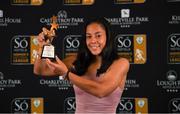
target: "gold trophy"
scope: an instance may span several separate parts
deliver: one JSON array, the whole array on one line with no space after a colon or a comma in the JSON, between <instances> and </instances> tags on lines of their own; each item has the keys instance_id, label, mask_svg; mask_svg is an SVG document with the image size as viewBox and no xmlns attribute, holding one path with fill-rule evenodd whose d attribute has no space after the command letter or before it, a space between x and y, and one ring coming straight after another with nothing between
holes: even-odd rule
<instances>
[{"instance_id":1,"label":"gold trophy","mask_svg":"<svg viewBox=\"0 0 180 114\"><path fill-rule=\"evenodd\" d=\"M52 18L52 20L51 27L49 31L48 29L44 27L43 26L42 31L44 35L45 41L47 44L44 45L42 49L42 51L41 58L45 58L54 59L55 57L55 48L52 44L53 39L56 37L55 29L56 31L58 27L57 20L57 19L54 15Z\"/></svg>"}]
</instances>

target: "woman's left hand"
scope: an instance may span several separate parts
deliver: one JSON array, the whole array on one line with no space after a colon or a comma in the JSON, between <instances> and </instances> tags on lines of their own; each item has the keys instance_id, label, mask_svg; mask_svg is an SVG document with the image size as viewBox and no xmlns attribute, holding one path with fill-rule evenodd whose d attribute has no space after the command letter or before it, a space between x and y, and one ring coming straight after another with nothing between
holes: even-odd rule
<instances>
[{"instance_id":1,"label":"woman's left hand","mask_svg":"<svg viewBox=\"0 0 180 114\"><path fill-rule=\"evenodd\" d=\"M51 71L58 75L65 75L63 74L67 73L68 69L66 65L56 56L56 58L55 56L56 62L52 62L48 59L46 59L46 62L50 70L53 70Z\"/></svg>"}]
</instances>

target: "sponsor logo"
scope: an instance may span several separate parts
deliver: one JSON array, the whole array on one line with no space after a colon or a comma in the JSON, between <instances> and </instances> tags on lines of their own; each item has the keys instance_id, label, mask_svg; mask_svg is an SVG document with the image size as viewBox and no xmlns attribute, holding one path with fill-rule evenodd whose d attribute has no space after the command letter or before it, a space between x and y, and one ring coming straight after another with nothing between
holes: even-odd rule
<instances>
[{"instance_id":1,"label":"sponsor logo","mask_svg":"<svg viewBox=\"0 0 180 114\"><path fill-rule=\"evenodd\" d=\"M117 4L134 4L139 3L143 3L147 0L114 0L114 3Z\"/></svg>"},{"instance_id":2,"label":"sponsor logo","mask_svg":"<svg viewBox=\"0 0 180 114\"><path fill-rule=\"evenodd\" d=\"M148 99L146 98L126 98L122 97L116 110L117 113L140 113L138 114L144 113L148 113Z\"/></svg>"},{"instance_id":3,"label":"sponsor logo","mask_svg":"<svg viewBox=\"0 0 180 114\"><path fill-rule=\"evenodd\" d=\"M122 9L121 12L121 17L123 18L127 17L126 18L130 17L130 10L128 9Z\"/></svg>"},{"instance_id":4,"label":"sponsor logo","mask_svg":"<svg viewBox=\"0 0 180 114\"><path fill-rule=\"evenodd\" d=\"M3 17L4 15L3 14L3 10L0 10L0 26L8 26L8 24L19 24L23 21L21 20L23 19L19 18L5 17Z\"/></svg>"},{"instance_id":5,"label":"sponsor logo","mask_svg":"<svg viewBox=\"0 0 180 114\"><path fill-rule=\"evenodd\" d=\"M60 10L57 14L57 16L54 16L50 18L43 18L45 17L41 18L40 19L40 23L44 23L49 26L52 22L54 20L58 21L56 22L59 26L58 29L65 29L69 27L70 26L77 26L81 23L84 23L84 18L76 17L68 17L68 13L64 10Z\"/></svg>"},{"instance_id":6,"label":"sponsor logo","mask_svg":"<svg viewBox=\"0 0 180 114\"><path fill-rule=\"evenodd\" d=\"M170 100L168 104L168 108L170 113L180 113L180 98L174 98Z\"/></svg>"},{"instance_id":7,"label":"sponsor logo","mask_svg":"<svg viewBox=\"0 0 180 114\"><path fill-rule=\"evenodd\" d=\"M180 0L167 0L167 2L180 2Z\"/></svg>"},{"instance_id":8,"label":"sponsor logo","mask_svg":"<svg viewBox=\"0 0 180 114\"><path fill-rule=\"evenodd\" d=\"M1 71L0 73L0 91L2 91L6 89L7 88L14 88L20 85L22 85L22 84L21 80L17 79L12 79L8 78L10 79L5 79L5 77L3 73Z\"/></svg>"},{"instance_id":9,"label":"sponsor logo","mask_svg":"<svg viewBox=\"0 0 180 114\"><path fill-rule=\"evenodd\" d=\"M40 79L39 84L40 82L40 85L44 86L48 86L50 88L58 88L60 90L66 90L72 87L72 84L68 81L63 79L62 76L59 76L59 79Z\"/></svg>"},{"instance_id":10,"label":"sponsor logo","mask_svg":"<svg viewBox=\"0 0 180 114\"><path fill-rule=\"evenodd\" d=\"M13 37L10 44L11 44L11 64L16 65L29 65L34 63L38 50L38 41L36 37L38 36L22 35L18 35Z\"/></svg>"},{"instance_id":11,"label":"sponsor logo","mask_svg":"<svg viewBox=\"0 0 180 114\"><path fill-rule=\"evenodd\" d=\"M172 15L169 20L169 24L174 24L172 25L176 24L180 24L180 15Z\"/></svg>"},{"instance_id":12,"label":"sponsor logo","mask_svg":"<svg viewBox=\"0 0 180 114\"><path fill-rule=\"evenodd\" d=\"M133 13L133 11L129 9L121 9L121 17L112 17L110 18L106 17L107 21L110 22L111 25L116 25L121 27L122 28L130 28L130 27L139 25L149 22L149 18L147 17L138 17L140 16L133 17L132 18L131 13Z\"/></svg>"},{"instance_id":13,"label":"sponsor logo","mask_svg":"<svg viewBox=\"0 0 180 114\"><path fill-rule=\"evenodd\" d=\"M90 5L94 4L95 0L63 0L63 4L66 5Z\"/></svg>"},{"instance_id":14,"label":"sponsor logo","mask_svg":"<svg viewBox=\"0 0 180 114\"><path fill-rule=\"evenodd\" d=\"M25 6L23 5L34 6L38 6L43 4L43 0L11 0L11 5L20 5L23 6L21 5Z\"/></svg>"},{"instance_id":15,"label":"sponsor logo","mask_svg":"<svg viewBox=\"0 0 180 114\"><path fill-rule=\"evenodd\" d=\"M167 45L167 57L168 61L167 59L168 64L179 64L180 62L180 34L170 34L172 35L168 36L167 43L168 47Z\"/></svg>"},{"instance_id":16,"label":"sponsor logo","mask_svg":"<svg viewBox=\"0 0 180 114\"><path fill-rule=\"evenodd\" d=\"M44 102L43 98L15 98L11 103L11 112L14 113L43 113L44 111L43 112L44 108Z\"/></svg>"},{"instance_id":17,"label":"sponsor logo","mask_svg":"<svg viewBox=\"0 0 180 114\"><path fill-rule=\"evenodd\" d=\"M168 92L178 92L178 91L180 88L180 80L178 80L178 75L176 71L174 70L169 70L166 75L166 80L157 80L157 86L161 87L161 88L166 90Z\"/></svg>"},{"instance_id":18,"label":"sponsor logo","mask_svg":"<svg viewBox=\"0 0 180 114\"><path fill-rule=\"evenodd\" d=\"M63 47L64 49L63 48L64 52L64 58L68 57L66 56L76 55L77 54L80 43L80 38L83 36L79 35L69 35L65 36L65 37L63 41L64 42L63 45L64 43Z\"/></svg>"},{"instance_id":19,"label":"sponsor logo","mask_svg":"<svg viewBox=\"0 0 180 114\"><path fill-rule=\"evenodd\" d=\"M127 81L126 79L125 86L124 90L127 90L131 88L139 88L140 86L137 82L137 80L132 79L128 79Z\"/></svg>"},{"instance_id":20,"label":"sponsor logo","mask_svg":"<svg viewBox=\"0 0 180 114\"><path fill-rule=\"evenodd\" d=\"M73 97L69 97L65 99L64 102L64 112L67 113L74 113L76 108L75 98Z\"/></svg>"},{"instance_id":21,"label":"sponsor logo","mask_svg":"<svg viewBox=\"0 0 180 114\"><path fill-rule=\"evenodd\" d=\"M130 62L131 63L138 64L142 64L146 63L146 57L147 59L146 50L146 35L142 34L129 35L131 34L123 35L120 34L116 36L115 39L116 44L116 48L118 52L119 56L127 58Z\"/></svg>"}]
</instances>

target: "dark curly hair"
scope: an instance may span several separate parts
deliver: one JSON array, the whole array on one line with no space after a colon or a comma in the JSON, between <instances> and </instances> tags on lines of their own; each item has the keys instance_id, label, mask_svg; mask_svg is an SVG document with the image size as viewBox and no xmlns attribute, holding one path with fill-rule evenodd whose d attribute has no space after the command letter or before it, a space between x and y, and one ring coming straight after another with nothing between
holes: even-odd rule
<instances>
[{"instance_id":1,"label":"dark curly hair","mask_svg":"<svg viewBox=\"0 0 180 114\"><path fill-rule=\"evenodd\" d=\"M95 18L90 20L85 24L84 33L82 39L80 41L79 51L78 52L77 57L73 64L74 65L75 73L80 76L84 74L87 70L90 64L94 62L95 58L95 56L91 54L91 53L87 47L86 42L86 32L87 26L93 23L97 23L98 24L105 30L106 34L106 42L105 46L100 55L102 56L102 62L100 68L98 69L97 70L96 76L98 76L106 71L115 59L119 58L118 57L115 47L114 40L111 36L110 26L108 22L105 18Z\"/></svg>"}]
</instances>

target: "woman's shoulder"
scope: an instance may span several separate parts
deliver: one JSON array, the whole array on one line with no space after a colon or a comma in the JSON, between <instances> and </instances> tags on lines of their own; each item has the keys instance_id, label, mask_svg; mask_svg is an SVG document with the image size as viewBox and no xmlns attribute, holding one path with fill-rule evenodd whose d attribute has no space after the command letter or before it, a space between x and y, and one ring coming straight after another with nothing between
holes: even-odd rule
<instances>
[{"instance_id":1,"label":"woman's shoulder","mask_svg":"<svg viewBox=\"0 0 180 114\"><path fill-rule=\"evenodd\" d=\"M116 66L123 66L129 68L129 66L130 64L128 59L123 57L120 57L115 60L114 61L112 65L114 64Z\"/></svg>"},{"instance_id":2,"label":"woman's shoulder","mask_svg":"<svg viewBox=\"0 0 180 114\"><path fill-rule=\"evenodd\" d=\"M117 58L114 62L118 62L122 63L129 64L129 60L128 59L123 57L121 57Z\"/></svg>"}]
</instances>

